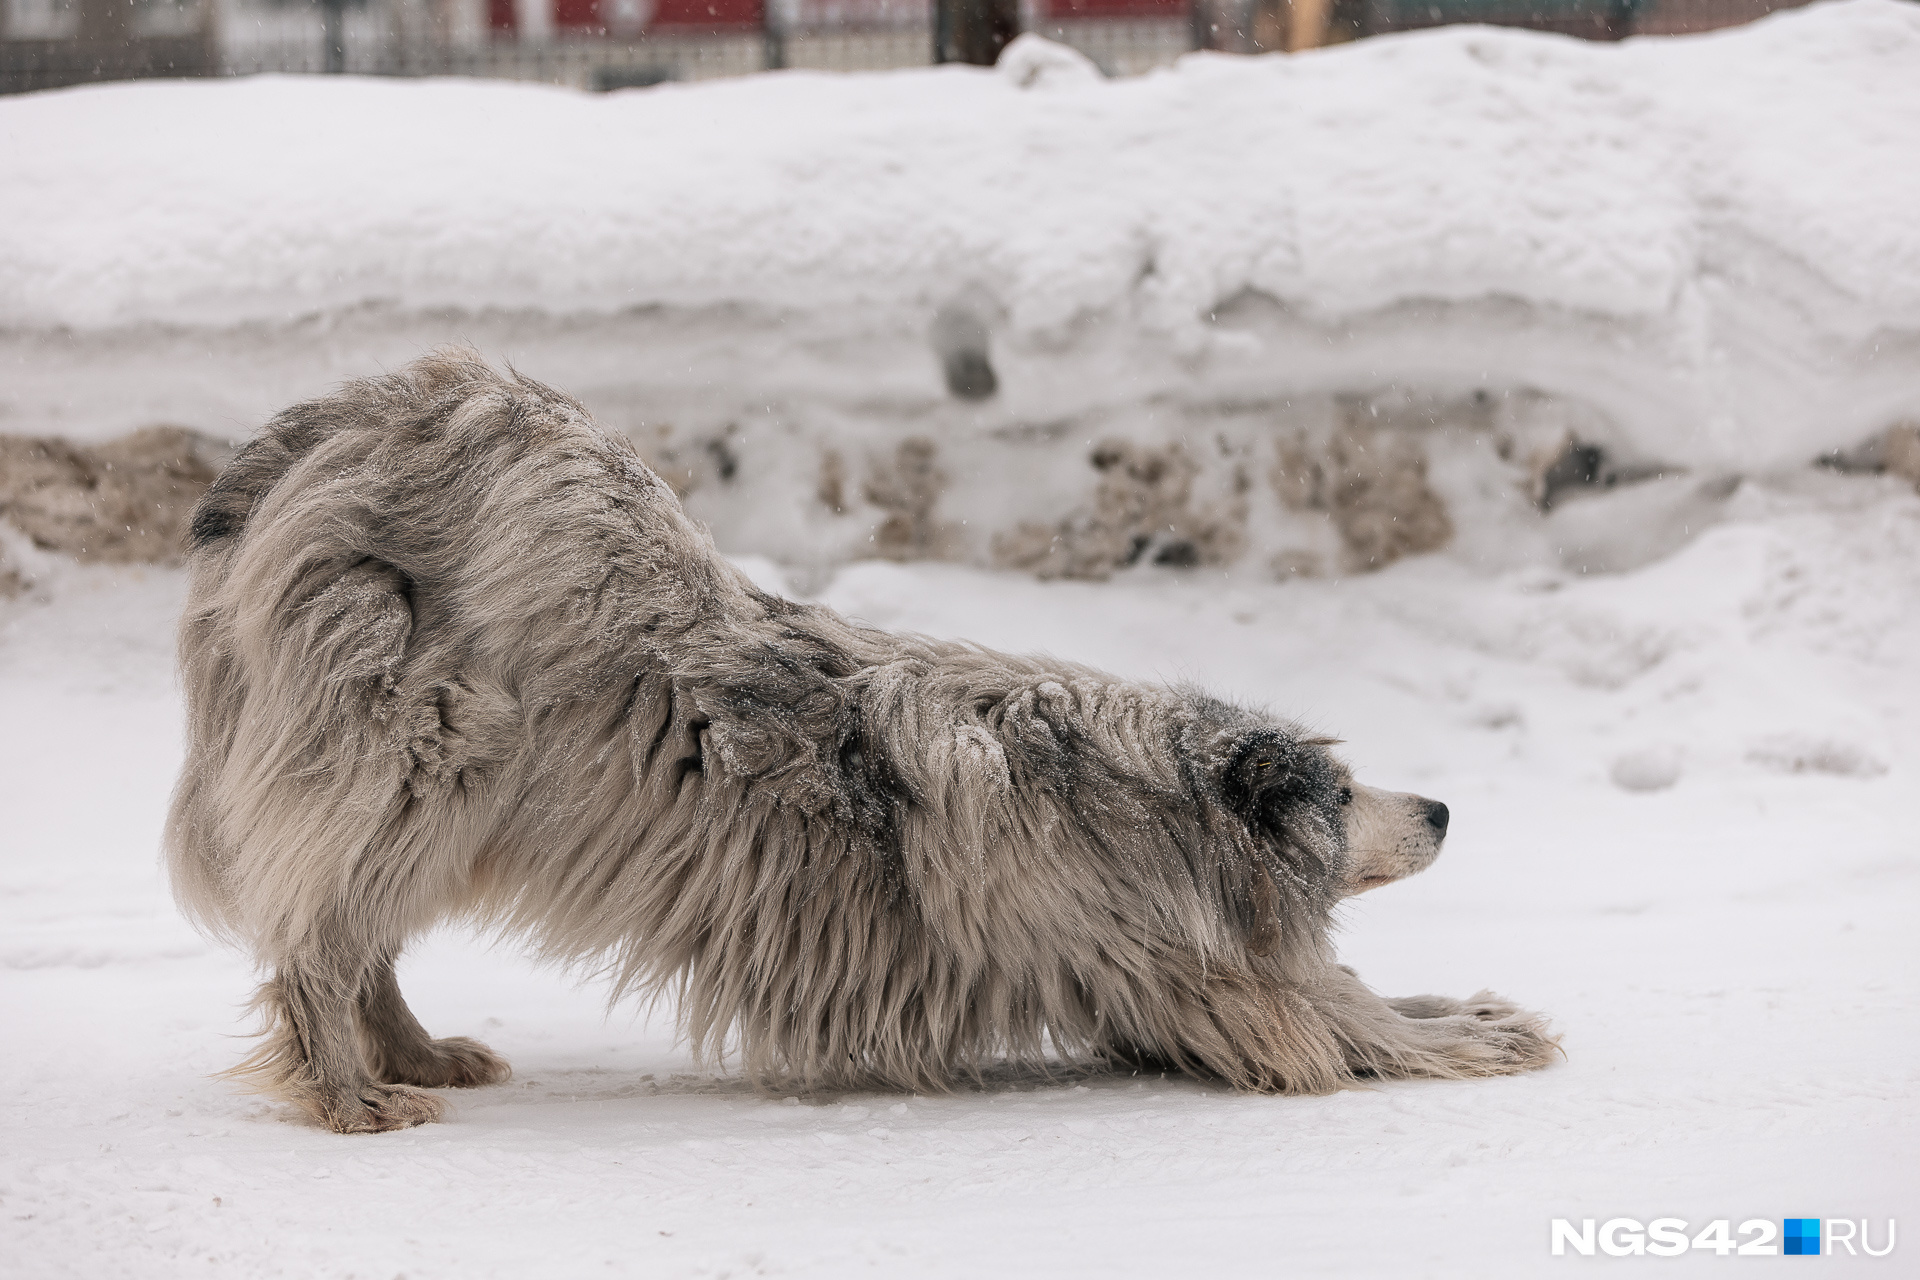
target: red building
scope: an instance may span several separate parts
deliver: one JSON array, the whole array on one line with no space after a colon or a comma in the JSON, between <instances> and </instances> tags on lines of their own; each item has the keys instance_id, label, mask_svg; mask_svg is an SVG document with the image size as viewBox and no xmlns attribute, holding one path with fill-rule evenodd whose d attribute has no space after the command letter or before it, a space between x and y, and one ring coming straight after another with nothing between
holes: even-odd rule
<instances>
[{"instance_id":1,"label":"red building","mask_svg":"<svg viewBox=\"0 0 1920 1280\"><path fill-rule=\"evenodd\" d=\"M764 19L764 0L544 0L551 8L551 32L562 36L635 35L643 31L710 31L762 27ZM497 34L519 33L524 0L488 0L489 27Z\"/></svg>"}]
</instances>

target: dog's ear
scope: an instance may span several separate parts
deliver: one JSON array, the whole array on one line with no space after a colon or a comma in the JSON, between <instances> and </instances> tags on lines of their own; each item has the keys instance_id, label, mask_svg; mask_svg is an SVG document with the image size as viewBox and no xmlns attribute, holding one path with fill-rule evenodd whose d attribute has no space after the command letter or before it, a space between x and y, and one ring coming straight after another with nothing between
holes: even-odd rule
<instances>
[{"instance_id":1,"label":"dog's ear","mask_svg":"<svg viewBox=\"0 0 1920 1280\"><path fill-rule=\"evenodd\" d=\"M1263 866L1256 864L1252 871L1249 887L1249 900L1252 918L1247 941L1247 951L1257 957L1268 957L1278 948L1281 935L1279 894L1268 870Z\"/></svg>"},{"instance_id":2,"label":"dog's ear","mask_svg":"<svg viewBox=\"0 0 1920 1280\"><path fill-rule=\"evenodd\" d=\"M1279 819L1299 788L1299 780L1294 776L1292 744L1277 732L1258 732L1247 737L1228 758L1220 783L1222 794L1234 812L1251 827L1271 835L1278 835Z\"/></svg>"},{"instance_id":3,"label":"dog's ear","mask_svg":"<svg viewBox=\"0 0 1920 1280\"><path fill-rule=\"evenodd\" d=\"M1249 735L1233 749L1218 780L1221 794L1231 809L1252 828L1269 837L1282 837L1289 814L1296 806L1322 804L1337 792L1336 771L1324 748L1334 743L1330 738L1296 738L1283 731L1269 729Z\"/></svg>"}]
</instances>

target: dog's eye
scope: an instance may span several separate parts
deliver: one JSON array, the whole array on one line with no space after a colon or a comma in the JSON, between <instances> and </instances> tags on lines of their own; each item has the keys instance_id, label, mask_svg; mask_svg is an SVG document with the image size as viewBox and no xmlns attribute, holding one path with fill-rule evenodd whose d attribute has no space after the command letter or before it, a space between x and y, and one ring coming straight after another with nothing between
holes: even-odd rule
<instances>
[{"instance_id":1,"label":"dog's eye","mask_svg":"<svg viewBox=\"0 0 1920 1280\"><path fill-rule=\"evenodd\" d=\"M1265 770L1271 767L1272 763L1271 759L1263 759L1254 760L1254 768L1257 770Z\"/></svg>"},{"instance_id":2,"label":"dog's eye","mask_svg":"<svg viewBox=\"0 0 1920 1280\"><path fill-rule=\"evenodd\" d=\"M1353 793L1351 787L1343 787L1340 792L1339 797L1339 801L1342 806L1351 804L1353 797Z\"/></svg>"}]
</instances>

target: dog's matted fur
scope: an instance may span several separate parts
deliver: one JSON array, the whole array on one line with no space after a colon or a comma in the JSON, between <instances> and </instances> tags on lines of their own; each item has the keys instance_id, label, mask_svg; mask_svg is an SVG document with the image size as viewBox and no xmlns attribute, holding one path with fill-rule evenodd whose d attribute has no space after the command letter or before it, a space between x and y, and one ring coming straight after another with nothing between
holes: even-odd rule
<instances>
[{"instance_id":1,"label":"dog's matted fur","mask_svg":"<svg viewBox=\"0 0 1920 1280\"><path fill-rule=\"evenodd\" d=\"M1252 1090L1320 1093L1362 1077L1475 1077L1540 1067L1554 1051L1539 1019L1495 998L1382 1000L1332 958L1328 917L1338 898L1426 866L1445 832L1444 805L1358 786L1320 740L1292 725L1190 690L1123 681L1077 666L874 629L761 592L724 559L630 446L566 396L453 351L282 412L223 473L194 513L191 592L180 640L191 740L167 835L175 889L188 912L272 970L256 997L269 1029L243 1073L340 1131L384 1130L437 1118L442 1102L419 1088L500 1081L507 1065L474 1040L429 1038L399 995L393 961L410 938L453 915L530 936L548 956L609 967L617 993L673 989L696 1052L737 1047L749 1076L781 1087L940 1089L989 1058L1065 1055L1178 1068Z\"/></svg>"}]
</instances>

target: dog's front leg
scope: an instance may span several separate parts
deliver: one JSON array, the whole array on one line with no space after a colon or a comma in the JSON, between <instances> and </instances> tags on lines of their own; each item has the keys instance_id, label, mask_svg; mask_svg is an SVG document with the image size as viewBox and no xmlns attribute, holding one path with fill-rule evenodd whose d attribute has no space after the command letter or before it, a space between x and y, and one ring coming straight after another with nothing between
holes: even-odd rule
<instances>
[{"instance_id":1,"label":"dog's front leg","mask_svg":"<svg viewBox=\"0 0 1920 1280\"><path fill-rule=\"evenodd\" d=\"M1333 970L1313 998L1340 1036L1349 1068L1357 1075L1378 1078L1466 1078L1519 1073L1548 1065L1558 1053L1558 1036L1549 1033L1544 1016L1525 1011L1484 990L1467 1001L1427 995L1388 1000L1373 994L1351 971L1341 967Z\"/></svg>"}]
</instances>

